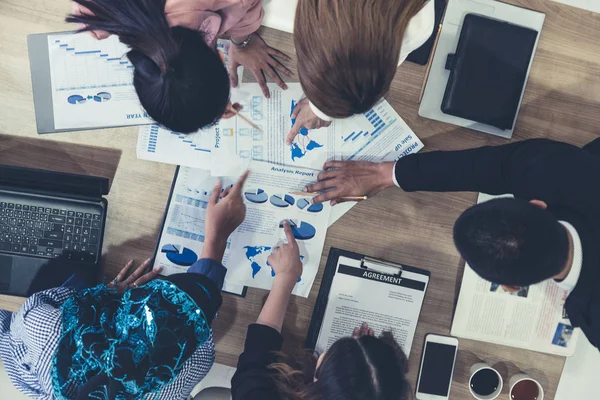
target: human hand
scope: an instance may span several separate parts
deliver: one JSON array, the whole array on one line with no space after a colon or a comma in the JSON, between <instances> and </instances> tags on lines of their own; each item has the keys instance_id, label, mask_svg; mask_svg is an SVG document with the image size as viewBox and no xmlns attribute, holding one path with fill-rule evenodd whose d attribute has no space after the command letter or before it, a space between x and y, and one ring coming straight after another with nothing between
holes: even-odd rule
<instances>
[{"instance_id":1,"label":"human hand","mask_svg":"<svg viewBox=\"0 0 600 400\"><path fill-rule=\"evenodd\" d=\"M394 162L381 163L377 163L357 161L329 161L324 164L323 170L318 176L318 183L307 186L306 191L311 193L325 191L319 195L313 198L313 203L317 204L327 201L331 201L331 206L345 201L340 198L347 197L365 196L372 197L384 189L394 186L393 176L394 172Z\"/></svg>"},{"instance_id":2,"label":"human hand","mask_svg":"<svg viewBox=\"0 0 600 400\"><path fill-rule=\"evenodd\" d=\"M371 327L370 329L368 325L366 322L363 322L360 327L356 328L354 328L352 335L353 339L358 339L363 336L374 336L374 331Z\"/></svg>"},{"instance_id":3,"label":"human hand","mask_svg":"<svg viewBox=\"0 0 600 400\"><path fill-rule=\"evenodd\" d=\"M240 111L244 108L238 103L234 103L233 105L230 101L225 112L222 116L223 119L233 118L236 114L230 109L233 109L237 111Z\"/></svg>"},{"instance_id":4,"label":"human hand","mask_svg":"<svg viewBox=\"0 0 600 400\"><path fill-rule=\"evenodd\" d=\"M275 273L275 280L292 284L292 287L298 281L302 274L303 270L303 266L300 257L299 247L294 237L292 230L288 221L284 221L283 226L288 243L274 248L267 261Z\"/></svg>"},{"instance_id":5,"label":"human hand","mask_svg":"<svg viewBox=\"0 0 600 400\"><path fill-rule=\"evenodd\" d=\"M286 144L291 144L302 128L315 129L331 126L331 121L325 121L316 116L310 107L308 98L303 98L298 102L290 118L295 121L286 139Z\"/></svg>"},{"instance_id":6,"label":"human hand","mask_svg":"<svg viewBox=\"0 0 600 400\"><path fill-rule=\"evenodd\" d=\"M238 180L234 186L222 192L222 183L219 179L214 188L208 203L205 222L205 241L201 258L208 258L221 261L225 250L228 238L243 221L246 214L246 207L242 198L242 189L250 171L246 171Z\"/></svg>"},{"instance_id":7,"label":"human hand","mask_svg":"<svg viewBox=\"0 0 600 400\"><path fill-rule=\"evenodd\" d=\"M128 272L134 263L134 260L129 261L121 270L117 276L106 286L110 288L116 288L119 293L123 293L128 288L135 288L143 285L157 278L162 270L162 267L155 268L148 272L145 272L150 265L151 257L141 264L127 277Z\"/></svg>"},{"instance_id":8,"label":"human hand","mask_svg":"<svg viewBox=\"0 0 600 400\"><path fill-rule=\"evenodd\" d=\"M268 46L258 34L254 33L250 42L244 49L232 44L229 49L229 70L232 87L237 87L238 83L238 79L237 68L241 65L249 69L254 75L262 90L265 97L269 99L270 95L267 85L265 75L269 76L278 86L285 90L287 86L280 77L279 73L283 74L289 77L293 76L292 72L284 65L280 59L287 62L291 61L290 57L280 51Z\"/></svg>"},{"instance_id":9,"label":"human hand","mask_svg":"<svg viewBox=\"0 0 600 400\"><path fill-rule=\"evenodd\" d=\"M88 8L81 5L73 1L72 2L72 16L89 15L94 15ZM93 36L95 39L100 40L105 39L110 36L110 33L105 31L89 31L89 34ZM86 25L83 24L79 24L78 29L85 29Z\"/></svg>"}]
</instances>

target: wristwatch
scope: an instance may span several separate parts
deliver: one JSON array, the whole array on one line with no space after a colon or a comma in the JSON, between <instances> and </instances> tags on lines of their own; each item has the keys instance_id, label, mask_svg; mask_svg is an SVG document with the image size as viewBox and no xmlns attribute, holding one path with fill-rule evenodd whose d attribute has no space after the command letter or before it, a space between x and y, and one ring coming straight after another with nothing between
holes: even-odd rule
<instances>
[{"instance_id":1,"label":"wristwatch","mask_svg":"<svg viewBox=\"0 0 600 400\"><path fill-rule=\"evenodd\" d=\"M231 37L230 39L233 44L240 48L244 48L248 46L251 41L253 35L251 33L245 40L239 43L234 41L235 40Z\"/></svg>"}]
</instances>

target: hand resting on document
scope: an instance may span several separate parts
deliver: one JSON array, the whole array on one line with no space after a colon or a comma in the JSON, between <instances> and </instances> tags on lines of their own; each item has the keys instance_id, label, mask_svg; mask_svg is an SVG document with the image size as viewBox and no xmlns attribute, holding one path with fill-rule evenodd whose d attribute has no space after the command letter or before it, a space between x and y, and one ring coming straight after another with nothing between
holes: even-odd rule
<instances>
[{"instance_id":1,"label":"hand resting on document","mask_svg":"<svg viewBox=\"0 0 600 400\"><path fill-rule=\"evenodd\" d=\"M323 170L318 176L318 183L308 186L305 191L313 193L323 192L312 199L314 204L330 201L332 206L342 202L344 197L365 196L371 197L383 190L395 186L393 179L394 169L394 162L377 163L358 161L329 161L324 164Z\"/></svg>"}]
</instances>

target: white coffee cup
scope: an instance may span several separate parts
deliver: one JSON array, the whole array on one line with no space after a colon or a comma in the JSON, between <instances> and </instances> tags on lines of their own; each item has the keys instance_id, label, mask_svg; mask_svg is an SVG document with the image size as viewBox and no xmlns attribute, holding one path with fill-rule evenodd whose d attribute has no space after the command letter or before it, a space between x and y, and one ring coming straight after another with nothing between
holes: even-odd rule
<instances>
[{"instance_id":1,"label":"white coffee cup","mask_svg":"<svg viewBox=\"0 0 600 400\"><path fill-rule=\"evenodd\" d=\"M495 399L499 396L502 391L503 387L503 381L502 377L498 371L485 363L477 363L472 366L470 370L469 389L473 397L478 400L491 400ZM497 375L498 379L498 385L495 391L490 394L486 395L482 395L474 392L471 384L474 376L478 373L484 370L488 370L492 371Z\"/></svg>"},{"instance_id":2,"label":"white coffee cup","mask_svg":"<svg viewBox=\"0 0 600 400\"><path fill-rule=\"evenodd\" d=\"M513 400L513 390L518 383L524 381L530 381L536 384L539 390L538 397L537 395L537 400L544 400L544 393L543 388L540 383L526 374L521 373L513 376L509 381L509 388L510 388L508 396L510 400Z\"/></svg>"}]
</instances>

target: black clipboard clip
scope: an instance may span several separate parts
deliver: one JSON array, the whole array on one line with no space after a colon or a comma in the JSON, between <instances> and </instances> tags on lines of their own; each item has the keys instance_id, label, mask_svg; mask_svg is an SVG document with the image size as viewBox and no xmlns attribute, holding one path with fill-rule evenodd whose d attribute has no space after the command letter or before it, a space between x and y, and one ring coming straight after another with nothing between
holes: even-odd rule
<instances>
[{"instance_id":1,"label":"black clipboard clip","mask_svg":"<svg viewBox=\"0 0 600 400\"><path fill-rule=\"evenodd\" d=\"M368 269L381 273L392 276L401 277L404 268L402 265L366 256L364 256L361 260L360 268L369 270ZM391 273L387 269L391 269L398 271L395 273Z\"/></svg>"}]
</instances>

